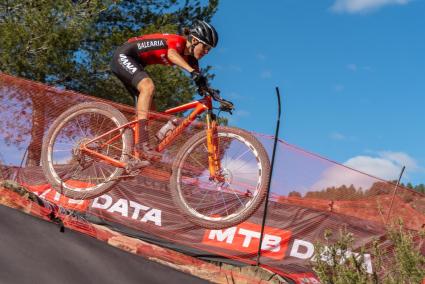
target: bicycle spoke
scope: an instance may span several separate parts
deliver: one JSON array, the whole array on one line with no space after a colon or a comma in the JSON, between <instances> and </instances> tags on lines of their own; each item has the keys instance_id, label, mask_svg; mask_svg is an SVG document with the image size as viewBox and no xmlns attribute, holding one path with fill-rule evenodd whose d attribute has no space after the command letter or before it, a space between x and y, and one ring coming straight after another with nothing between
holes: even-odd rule
<instances>
[{"instance_id":1,"label":"bicycle spoke","mask_svg":"<svg viewBox=\"0 0 425 284\"><path fill-rule=\"evenodd\" d=\"M237 193L232 189L233 194L236 196L239 202L243 207L244 205L244 204L240 199Z\"/></svg>"},{"instance_id":2,"label":"bicycle spoke","mask_svg":"<svg viewBox=\"0 0 425 284\"><path fill-rule=\"evenodd\" d=\"M214 201L214 205L211 211L210 212L210 216L212 216L216 205L216 202L215 203ZM218 194L216 194L216 196L215 201L217 201L218 198L217 197Z\"/></svg>"},{"instance_id":3,"label":"bicycle spoke","mask_svg":"<svg viewBox=\"0 0 425 284\"><path fill-rule=\"evenodd\" d=\"M225 132L219 132L219 151L218 156L221 166L223 180L216 179L210 180L209 171L199 171L198 169L208 169L209 158L209 154L205 136L198 140L187 146L189 153L181 158L182 159L179 174L181 177L179 182L181 187L181 199L186 207L192 209L192 215L207 222L217 222L231 218L235 218L239 214L253 214L247 209L251 206L254 206L263 200L257 197L263 189L259 187L260 180L262 176L263 163L259 160L259 152L255 145L250 144L251 140L248 138L234 134L229 135ZM264 150L262 154L264 158Z\"/></svg>"},{"instance_id":4,"label":"bicycle spoke","mask_svg":"<svg viewBox=\"0 0 425 284\"><path fill-rule=\"evenodd\" d=\"M248 148L245 152L240 155L239 154L241 151L240 150L235 152L231 158L231 161L239 161L240 157L241 157L246 154L246 153L252 151ZM239 155L237 159L236 156L238 155Z\"/></svg>"},{"instance_id":5,"label":"bicycle spoke","mask_svg":"<svg viewBox=\"0 0 425 284\"><path fill-rule=\"evenodd\" d=\"M96 186L111 180L121 174L117 168L104 162L101 157L95 159L80 150L79 146L86 141L94 139L93 134L96 133L96 136L104 131L109 131L119 126L112 116L101 113L92 113L90 109L86 113L77 111L77 114L64 117L64 122L50 142L51 148L50 153L51 157L48 161L51 165L52 176L57 183L71 191L80 192L79 198L85 198L82 192ZM125 149L123 137L116 137L113 141L103 145L101 144L113 139L115 135L109 134L96 143L93 143L93 150L105 156L123 161L125 161L124 149ZM128 135L122 132L121 136ZM87 196L91 196L88 192ZM103 146L100 149L99 145Z\"/></svg>"},{"instance_id":6,"label":"bicycle spoke","mask_svg":"<svg viewBox=\"0 0 425 284\"><path fill-rule=\"evenodd\" d=\"M251 158L251 160L246 161L243 163L240 164L242 165L236 168L233 168L233 170L236 170L234 171L241 169L247 165L249 165L248 161L254 160ZM238 172L239 174L239 171Z\"/></svg>"},{"instance_id":7,"label":"bicycle spoke","mask_svg":"<svg viewBox=\"0 0 425 284\"><path fill-rule=\"evenodd\" d=\"M198 163L202 168L205 167L205 164L203 164L200 162L195 158L191 156L191 159Z\"/></svg>"},{"instance_id":8,"label":"bicycle spoke","mask_svg":"<svg viewBox=\"0 0 425 284\"><path fill-rule=\"evenodd\" d=\"M111 144L107 144L108 146L109 147L116 150L121 151L122 151L122 148L119 148Z\"/></svg>"},{"instance_id":9,"label":"bicycle spoke","mask_svg":"<svg viewBox=\"0 0 425 284\"><path fill-rule=\"evenodd\" d=\"M94 172L96 177L98 176L96 164L94 164L93 167Z\"/></svg>"},{"instance_id":10,"label":"bicycle spoke","mask_svg":"<svg viewBox=\"0 0 425 284\"><path fill-rule=\"evenodd\" d=\"M224 198L223 193L224 192L220 191L224 206L225 206L226 214L229 215L227 208L227 206Z\"/></svg>"},{"instance_id":11,"label":"bicycle spoke","mask_svg":"<svg viewBox=\"0 0 425 284\"><path fill-rule=\"evenodd\" d=\"M206 189L205 192L203 196L201 201L199 202L198 203L195 209L196 211L198 209L200 204L205 198L208 192Z\"/></svg>"},{"instance_id":12,"label":"bicycle spoke","mask_svg":"<svg viewBox=\"0 0 425 284\"><path fill-rule=\"evenodd\" d=\"M98 129L100 129L97 131L104 129L102 128L104 121L105 123L105 117L104 117L101 124ZM98 131L95 136L96 138L98 135Z\"/></svg>"},{"instance_id":13,"label":"bicycle spoke","mask_svg":"<svg viewBox=\"0 0 425 284\"><path fill-rule=\"evenodd\" d=\"M102 167L100 167L100 171L102 174L105 181L107 180L107 179L103 171Z\"/></svg>"},{"instance_id":14,"label":"bicycle spoke","mask_svg":"<svg viewBox=\"0 0 425 284\"><path fill-rule=\"evenodd\" d=\"M205 152L208 152L208 149L206 145L205 144L204 142L202 145L204 148Z\"/></svg>"},{"instance_id":15,"label":"bicycle spoke","mask_svg":"<svg viewBox=\"0 0 425 284\"><path fill-rule=\"evenodd\" d=\"M87 133L86 133L83 131L79 122L79 121L78 117L76 120L77 125L80 130L80 131L83 136L83 137L87 137L88 136Z\"/></svg>"}]
</instances>

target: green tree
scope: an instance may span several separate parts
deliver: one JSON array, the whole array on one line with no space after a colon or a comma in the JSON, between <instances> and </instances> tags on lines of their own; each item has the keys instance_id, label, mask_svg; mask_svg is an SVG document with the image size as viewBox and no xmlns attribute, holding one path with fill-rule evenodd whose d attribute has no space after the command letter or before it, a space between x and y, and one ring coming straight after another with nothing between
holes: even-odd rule
<instances>
[{"instance_id":1,"label":"green tree","mask_svg":"<svg viewBox=\"0 0 425 284\"><path fill-rule=\"evenodd\" d=\"M414 189L419 192L421 193L425 193L425 186L424 184L420 184L416 186L415 185Z\"/></svg>"},{"instance_id":2,"label":"green tree","mask_svg":"<svg viewBox=\"0 0 425 284\"><path fill-rule=\"evenodd\" d=\"M105 1L96 0L90 1L46 0L35 1L19 0L3 0L0 6L0 50L1 70L4 72L42 82L58 84L64 79L63 74L71 74L75 72L75 54L78 50L82 41L93 23L93 17L107 7Z\"/></svg>"},{"instance_id":3,"label":"green tree","mask_svg":"<svg viewBox=\"0 0 425 284\"><path fill-rule=\"evenodd\" d=\"M70 87L87 93L121 102L130 103L131 100L126 91L111 73L109 67L114 50L130 38L138 35L156 32L163 32L174 33L178 32L180 27L190 26L194 19L210 20L218 8L218 0L209 0L207 6L202 6L200 0L187 0L183 1L169 0L136 0L134 1L118 1L114 4L109 6L107 10L100 14L89 37L81 45L81 51L86 62L82 62L82 69L85 73L82 80L74 78L68 83ZM155 66L148 68L148 72L154 80L157 88L154 101L160 111L177 103L188 101L195 94L187 76L180 70Z\"/></svg>"},{"instance_id":4,"label":"green tree","mask_svg":"<svg viewBox=\"0 0 425 284\"><path fill-rule=\"evenodd\" d=\"M60 86L123 103L133 103L126 90L111 72L109 66L114 50L130 37L154 31L177 32L180 26L187 26L198 17L208 21L217 10L218 0L209 0L208 5L202 6L200 0L136 0L132 1L116 0L41 0L37 1L19 0L3 0L0 4L0 71L13 75L27 78L56 86ZM189 80L182 71L174 68L153 67L148 70L157 85L155 102L160 110L192 99L195 91ZM41 144L44 128L46 123L44 106L49 104L48 100L41 103L33 101L33 128L27 161L27 165L38 165L40 160L40 150L35 146Z\"/></svg>"},{"instance_id":5,"label":"green tree","mask_svg":"<svg viewBox=\"0 0 425 284\"><path fill-rule=\"evenodd\" d=\"M79 48L81 41L89 30L94 16L102 11L107 6L101 1L84 1L48 0L33 1L17 0L11 1L7 0L0 3L0 51L1 71L14 75L25 77L33 80L55 84L61 84L63 78L62 73L71 74L76 72L74 63L75 55ZM31 139L28 149L27 165L38 165L40 160L40 147L42 140L45 123L45 107L50 104L47 97L44 101L32 99L32 122Z\"/></svg>"},{"instance_id":6,"label":"green tree","mask_svg":"<svg viewBox=\"0 0 425 284\"><path fill-rule=\"evenodd\" d=\"M290 193L289 191L288 197L294 197L299 198L303 197L300 195L302 194L296 191L291 191Z\"/></svg>"}]
</instances>

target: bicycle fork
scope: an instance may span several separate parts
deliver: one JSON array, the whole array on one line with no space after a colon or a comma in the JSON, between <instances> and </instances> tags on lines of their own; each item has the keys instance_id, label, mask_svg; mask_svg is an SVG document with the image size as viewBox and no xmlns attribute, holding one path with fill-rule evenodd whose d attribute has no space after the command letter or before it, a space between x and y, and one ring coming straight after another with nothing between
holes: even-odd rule
<instances>
[{"instance_id":1,"label":"bicycle fork","mask_svg":"<svg viewBox=\"0 0 425 284\"><path fill-rule=\"evenodd\" d=\"M209 112L206 116L207 124L207 137L208 159L210 176L210 180L222 182L225 180L222 174L221 165L219 154L219 141L217 128L217 124L216 120L212 118Z\"/></svg>"}]
</instances>

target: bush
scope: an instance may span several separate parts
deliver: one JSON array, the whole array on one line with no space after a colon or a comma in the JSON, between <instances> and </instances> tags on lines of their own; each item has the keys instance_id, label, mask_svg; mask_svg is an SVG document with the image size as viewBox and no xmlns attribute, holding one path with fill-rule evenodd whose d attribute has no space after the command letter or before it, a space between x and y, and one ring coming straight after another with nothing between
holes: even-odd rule
<instances>
[{"instance_id":1,"label":"bush","mask_svg":"<svg viewBox=\"0 0 425 284\"><path fill-rule=\"evenodd\" d=\"M423 231L419 233L405 230L402 220L397 223L392 225L387 228L387 236L393 245L390 250L386 251L381 242L374 241L370 250L372 253L372 261L374 269L374 273L368 273L366 263L367 255L363 246L358 253L353 253L353 247L354 239L353 235L345 230L340 230L338 240L332 244L330 238L334 232L326 231L324 236L325 240L325 244L316 242L315 247L316 255L312 262L313 269L322 283L333 283L338 284L353 283L398 283L421 283L425 276L425 256L420 253L420 246L424 244L425 239Z\"/></svg>"}]
</instances>

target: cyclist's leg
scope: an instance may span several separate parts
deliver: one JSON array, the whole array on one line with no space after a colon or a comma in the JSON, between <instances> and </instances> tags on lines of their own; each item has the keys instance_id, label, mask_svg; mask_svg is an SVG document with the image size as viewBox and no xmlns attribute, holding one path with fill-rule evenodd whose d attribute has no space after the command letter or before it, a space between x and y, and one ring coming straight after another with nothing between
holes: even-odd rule
<instances>
[{"instance_id":1,"label":"cyclist's leg","mask_svg":"<svg viewBox=\"0 0 425 284\"><path fill-rule=\"evenodd\" d=\"M138 89L138 83L145 78L149 78L148 74L146 73L142 64L136 59L131 55L127 55L131 50L131 45L127 44L117 49L115 53L111 62L111 70L123 84L129 92L133 97L138 97L140 92Z\"/></svg>"},{"instance_id":2,"label":"cyclist's leg","mask_svg":"<svg viewBox=\"0 0 425 284\"><path fill-rule=\"evenodd\" d=\"M149 145L149 139L147 123L148 119L148 112L151 108L153 95L154 95L155 87L152 79L148 77L144 78L138 83L137 88L139 91L137 106L137 113L139 121L139 140L137 146L138 150L148 159L153 159L161 154L154 150L154 148Z\"/></svg>"},{"instance_id":3,"label":"cyclist's leg","mask_svg":"<svg viewBox=\"0 0 425 284\"><path fill-rule=\"evenodd\" d=\"M148 112L150 109L155 88L154 84L151 78L146 77L138 82L137 87L139 93L137 105L137 116L139 120L139 145L148 142L147 122L148 116Z\"/></svg>"},{"instance_id":4,"label":"cyclist's leg","mask_svg":"<svg viewBox=\"0 0 425 284\"><path fill-rule=\"evenodd\" d=\"M136 146L140 146L142 145L145 147L137 147L146 152L149 147L147 144L148 140L147 123L148 112L150 108L154 91L154 85L152 80L145 71L142 64L136 59L126 54L126 50L127 46L125 45L124 47L117 50L114 55L111 65L111 68L114 74L118 77L133 96L138 96L137 111L137 116L139 120L139 140ZM120 51L123 49L123 52Z\"/></svg>"}]
</instances>

